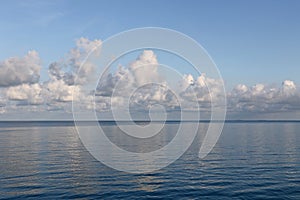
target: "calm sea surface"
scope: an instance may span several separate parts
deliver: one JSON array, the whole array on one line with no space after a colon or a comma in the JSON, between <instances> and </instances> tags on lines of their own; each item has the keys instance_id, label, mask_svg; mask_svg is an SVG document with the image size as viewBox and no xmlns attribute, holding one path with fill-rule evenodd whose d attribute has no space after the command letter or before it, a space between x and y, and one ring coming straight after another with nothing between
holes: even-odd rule
<instances>
[{"instance_id":1,"label":"calm sea surface","mask_svg":"<svg viewBox=\"0 0 300 200\"><path fill-rule=\"evenodd\" d=\"M118 199L156 199L160 198L169 199L300 199L300 123L284 122L260 122L226 123L222 135L212 152L203 161L198 158L199 149L207 123L200 123L199 133L194 142L187 152L175 162L167 167L155 172L144 174L130 174L110 169L93 158L83 146L72 123L58 122L49 123L45 122L36 123L10 123L0 122L0 198L5 199ZM170 142L174 136L179 123L169 123L165 126L164 133L147 142L141 142L133 141L122 147L130 151L143 152L151 151ZM102 125L112 141L122 146L122 141L129 139L122 135L114 123L103 123Z\"/></svg>"}]
</instances>

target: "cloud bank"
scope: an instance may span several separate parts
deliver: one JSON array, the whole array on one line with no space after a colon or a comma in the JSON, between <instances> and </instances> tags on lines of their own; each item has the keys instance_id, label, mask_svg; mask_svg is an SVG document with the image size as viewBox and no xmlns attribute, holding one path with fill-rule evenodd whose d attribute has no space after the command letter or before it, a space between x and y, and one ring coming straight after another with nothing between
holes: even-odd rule
<instances>
[{"instance_id":1,"label":"cloud bank","mask_svg":"<svg viewBox=\"0 0 300 200\"><path fill-rule=\"evenodd\" d=\"M281 87L274 87L262 84L257 84L251 87L246 86L241 84L236 86L228 95L229 103L229 109L236 111L243 111L270 112L287 111L296 109L300 109L300 95L299 90L297 90L296 84L290 80L286 80L282 82Z\"/></svg>"},{"instance_id":2,"label":"cloud bank","mask_svg":"<svg viewBox=\"0 0 300 200\"><path fill-rule=\"evenodd\" d=\"M164 79L163 74L159 72L160 66L159 60L153 51L149 50L145 50L133 61L127 65L121 65L114 71L104 74L95 90L87 93L82 90L82 85L95 78L95 65L92 63L86 63L79 73L77 72L87 55L101 45L102 41L98 40L91 41L86 38L81 38L76 41L75 47L71 49L62 59L53 62L47 67L48 71L49 79L45 81L40 81L41 60L37 51L29 51L24 57L13 57L0 62L0 112L3 117L8 113L12 112L37 110L38 111L48 112L58 110L71 113L71 103L74 98L82 103L82 106L88 109L95 109L99 112L109 111L112 107L120 108L129 107L136 110L148 110L152 105L160 104L170 111L178 109L193 110L197 104L203 109L209 109L212 101L218 101L222 94L222 80L217 80L206 76L204 73L196 77L191 74L183 74L175 88L170 86L168 82ZM265 113L277 112L300 111L300 93L298 88L293 80L284 80L281 85L277 87L272 85L260 84L249 86L242 84L237 85L232 91L227 92L227 107L230 112L242 113L257 112ZM127 103L128 97L130 101L128 106Z\"/></svg>"}]
</instances>

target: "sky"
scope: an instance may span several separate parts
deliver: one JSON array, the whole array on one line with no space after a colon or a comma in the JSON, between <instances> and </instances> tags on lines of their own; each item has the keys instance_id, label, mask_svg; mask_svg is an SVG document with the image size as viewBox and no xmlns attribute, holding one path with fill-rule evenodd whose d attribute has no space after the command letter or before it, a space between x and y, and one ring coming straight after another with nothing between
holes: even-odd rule
<instances>
[{"instance_id":1,"label":"sky","mask_svg":"<svg viewBox=\"0 0 300 200\"><path fill-rule=\"evenodd\" d=\"M49 66L55 62L65 62L66 65L70 64L65 57L70 57L72 49L76 51L83 48L85 52L91 48L83 45L92 45L103 41L113 35L130 29L144 27L160 27L172 29L188 35L204 47L218 67L224 80L226 89L230 97L235 96L242 96L241 92L247 87L248 96L238 100L238 102L251 101L251 106L255 98L261 99L274 95L279 99L275 103L262 111L273 112L278 110L277 104L288 104L284 107L300 108L297 102L298 89L297 85L300 85L300 62L299 58L300 46L300 2L296 0L288 0L240 1L236 0L222 1L215 0L205 1L190 0L186 1L172 0L155 0L149 1L125 0L103 0L99 1L67 0L40 1L34 0L19 1L13 0L2 0L0 8L0 59L3 77L0 82L2 93L2 107L7 107L14 103L8 102L9 100L30 102L28 98L17 96L7 97L9 85L12 83L3 69L14 68L16 74L25 74L20 68L25 69L27 64L31 65L30 71L34 73L22 78L18 77L19 82L15 82L11 85L15 87L24 84L29 84L28 88L31 92L34 84L48 83L48 89L58 83L58 79L51 87L49 80L54 80L53 76L49 75ZM18 58L25 58L15 63L13 67L3 64L11 57ZM285 89L286 96L288 88L297 91L284 99L277 95ZM68 100L69 96L60 99L59 103ZM71 71L76 69L76 65L69 67ZM38 89L43 90L42 85L35 85ZM258 98L254 91L260 91ZM29 60L24 63L26 55ZM85 55L79 55L79 60ZM193 77L195 83L198 77ZM144 53L151 57L150 53ZM82 38L88 39L83 42ZM157 58L159 63L159 52ZM243 108L248 107L242 104Z\"/></svg>"}]
</instances>

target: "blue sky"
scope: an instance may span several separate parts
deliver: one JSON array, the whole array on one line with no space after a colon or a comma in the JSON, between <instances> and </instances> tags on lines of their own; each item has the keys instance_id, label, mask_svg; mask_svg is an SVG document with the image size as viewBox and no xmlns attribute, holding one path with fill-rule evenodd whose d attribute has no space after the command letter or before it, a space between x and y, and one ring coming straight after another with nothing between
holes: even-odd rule
<instances>
[{"instance_id":1,"label":"blue sky","mask_svg":"<svg viewBox=\"0 0 300 200\"><path fill-rule=\"evenodd\" d=\"M299 57L300 47L300 0L253 0L249 1L235 0L222 1L218 0L154 0L150 1L132 0L29 0L2 0L0 8L0 118L7 119L9 113L13 114L13 118L21 113L26 117L28 112L45 113L52 116L53 111L71 114L72 97L76 96L83 105L91 108L91 91L82 91L83 84L88 75L95 75L90 67L83 68L84 73L75 73L91 49L115 34L131 29L145 27L159 27L172 29L188 35L204 47L217 65L225 82L228 113L235 118L259 118L300 119L300 61ZM195 109L188 103L195 102L206 104L213 95L218 99L223 86L219 81L203 76L189 76L191 66L184 61L176 59L166 52L158 51L153 52L148 50L125 55L120 61L127 65L127 69L113 68L117 70L103 78L105 88L96 88L100 98L95 100L99 112L106 111L112 104L113 100L107 99L107 95L111 93L111 89L124 80L123 85L133 85L144 83L142 79L160 80L155 70L136 72L134 67L142 63L169 64L184 75L178 87L179 95L188 109ZM153 102L161 103L169 109L178 107L172 95L162 88L155 88L151 90L143 89L134 98L142 106L146 107ZM118 103L124 100L128 92L125 88L114 101ZM202 82L211 86L213 92L208 94ZM194 100L191 91L196 92L200 97ZM75 78L81 80L79 84L74 83ZM74 96L72 91L76 91Z\"/></svg>"},{"instance_id":2,"label":"blue sky","mask_svg":"<svg viewBox=\"0 0 300 200\"><path fill-rule=\"evenodd\" d=\"M295 0L257 1L200 1L156 0L148 1L122 0L80 1L36 1L32 0L24 1L7 0L1 1L0 14L0 29L1 33L0 60L13 56L21 56L31 49L38 51L43 62L42 77L46 75L46 69L48 64L64 56L74 45L74 40L82 37L104 40L114 34L133 28L148 26L156 26L174 29L190 36L201 44L213 58L220 70L226 82L228 87L241 83L247 84L264 83L274 83L279 84L287 78L299 83L300 65L299 55L300 49L300 20L299 16L300 2Z\"/></svg>"}]
</instances>

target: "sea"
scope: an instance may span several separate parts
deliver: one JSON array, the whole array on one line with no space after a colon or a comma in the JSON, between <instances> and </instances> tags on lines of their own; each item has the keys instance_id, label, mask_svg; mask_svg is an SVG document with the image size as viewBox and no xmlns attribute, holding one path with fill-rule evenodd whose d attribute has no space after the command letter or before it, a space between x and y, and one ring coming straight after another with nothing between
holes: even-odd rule
<instances>
[{"instance_id":1,"label":"sea","mask_svg":"<svg viewBox=\"0 0 300 200\"><path fill-rule=\"evenodd\" d=\"M164 168L150 172L137 174L120 171L109 167L97 160L86 149L82 143L73 122L0 122L0 199L155 199L296 199L300 200L300 121L226 121L221 136L211 152L201 160L198 155L204 133L208 126L209 122L184 122L188 123L197 123L200 127L192 144L183 155L174 162ZM123 137L115 122L100 122L111 141L128 150L134 152L147 152L163 146L171 141L178 126L182 122L169 122L165 124L163 134L152 139L149 143L134 141L126 146L122 146L122 141L128 141L128 135Z\"/></svg>"}]
</instances>

